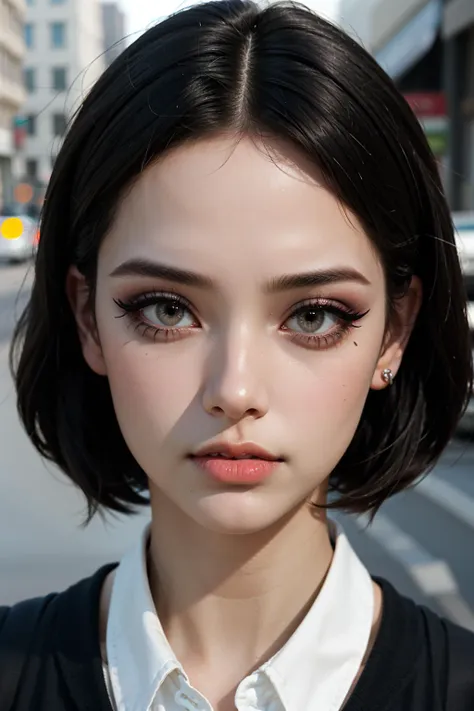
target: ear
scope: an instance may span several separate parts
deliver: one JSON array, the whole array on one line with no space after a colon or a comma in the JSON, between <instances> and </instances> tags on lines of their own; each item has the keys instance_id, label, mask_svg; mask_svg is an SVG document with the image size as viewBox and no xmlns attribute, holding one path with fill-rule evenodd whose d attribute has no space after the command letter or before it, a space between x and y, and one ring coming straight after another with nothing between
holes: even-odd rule
<instances>
[{"instance_id":1,"label":"ear","mask_svg":"<svg viewBox=\"0 0 474 711\"><path fill-rule=\"evenodd\" d=\"M371 388L375 390L383 389L389 384L390 378L384 379L384 371L390 371L392 379L394 379L400 367L404 353L412 332L421 306L423 295L422 285L420 279L414 275L405 294L395 302L395 313L389 325L380 356L372 380Z\"/></svg>"},{"instance_id":2,"label":"ear","mask_svg":"<svg viewBox=\"0 0 474 711\"><path fill-rule=\"evenodd\" d=\"M107 375L107 371L98 334L97 327L89 297L90 291L85 278L76 267L72 266L69 270L66 279L66 293L77 324L78 333L84 357L90 368L98 375Z\"/></svg>"}]
</instances>

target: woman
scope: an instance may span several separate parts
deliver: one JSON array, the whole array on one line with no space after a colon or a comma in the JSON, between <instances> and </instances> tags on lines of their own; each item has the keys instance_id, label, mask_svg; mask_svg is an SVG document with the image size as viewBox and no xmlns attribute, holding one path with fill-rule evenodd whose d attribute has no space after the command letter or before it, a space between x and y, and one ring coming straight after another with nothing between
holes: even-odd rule
<instances>
[{"instance_id":1,"label":"woman","mask_svg":"<svg viewBox=\"0 0 474 711\"><path fill-rule=\"evenodd\" d=\"M34 445L84 491L91 517L98 511L128 512L151 501L151 524L121 564L107 566L63 593L35 603L34 625L27 604L4 612L3 649L24 654L12 707L17 711L78 709L243 711L430 710L472 708L473 686L455 675L474 661L474 637L400 596L386 581L371 578L340 529L327 518L327 508L374 515L383 502L428 472L446 447L467 401L472 376L464 291L451 222L435 162L419 124L392 83L369 55L349 37L300 5L276 4L262 9L251 0L208 2L173 15L145 33L99 79L76 116L57 159L46 196L32 297L15 333L12 356L20 416Z\"/></svg>"}]
</instances>

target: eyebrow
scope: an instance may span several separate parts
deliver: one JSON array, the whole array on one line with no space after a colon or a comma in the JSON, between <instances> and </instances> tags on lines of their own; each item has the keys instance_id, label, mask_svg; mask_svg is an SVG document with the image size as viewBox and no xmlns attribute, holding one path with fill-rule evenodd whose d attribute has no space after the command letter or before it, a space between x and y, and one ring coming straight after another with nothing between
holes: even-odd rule
<instances>
[{"instance_id":1,"label":"eyebrow","mask_svg":"<svg viewBox=\"0 0 474 711\"><path fill-rule=\"evenodd\" d=\"M210 289L214 287L214 283L210 278L191 271L169 266L164 264L158 263L145 259L132 259L124 262L111 272L110 277L136 276L140 276L166 280L182 284L188 286Z\"/></svg>"},{"instance_id":2,"label":"eyebrow","mask_svg":"<svg viewBox=\"0 0 474 711\"><path fill-rule=\"evenodd\" d=\"M348 267L339 267L330 269L318 270L305 273L281 275L270 280L264 289L268 293L274 293L306 287L317 286L323 286L335 283L351 281L355 281L365 285L370 285L369 280L354 268Z\"/></svg>"},{"instance_id":3,"label":"eyebrow","mask_svg":"<svg viewBox=\"0 0 474 711\"><path fill-rule=\"evenodd\" d=\"M215 282L209 277L187 270L144 259L130 259L121 264L111 272L110 277L139 276L170 281L184 285L209 290L215 288ZM318 270L305 273L293 274L285 274L271 279L265 286L264 291L269 294L309 287L320 286L349 281L355 281L365 285L370 285L369 280L358 271L350 267L340 267L330 269Z\"/></svg>"}]
</instances>

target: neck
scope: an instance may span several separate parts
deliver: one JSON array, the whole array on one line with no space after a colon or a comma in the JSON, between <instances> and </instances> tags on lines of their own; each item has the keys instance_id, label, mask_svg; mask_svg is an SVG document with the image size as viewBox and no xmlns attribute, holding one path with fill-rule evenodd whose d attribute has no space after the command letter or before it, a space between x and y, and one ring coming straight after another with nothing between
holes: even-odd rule
<instances>
[{"instance_id":1,"label":"neck","mask_svg":"<svg viewBox=\"0 0 474 711\"><path fill-rule=\"evenodd\" d=\"M302 620L320 589L330 565L333 554L325 515L313 511L305 504L271 529L247 535L228 535L204 529L155 492L152 496L152 520L149 557L150 586L161 623L176 655L186 669L186 660L193 660L193 665L222 671L223 663L229 669L253 669L274 654L288 639Z\"/></svg>"}]
</instances>

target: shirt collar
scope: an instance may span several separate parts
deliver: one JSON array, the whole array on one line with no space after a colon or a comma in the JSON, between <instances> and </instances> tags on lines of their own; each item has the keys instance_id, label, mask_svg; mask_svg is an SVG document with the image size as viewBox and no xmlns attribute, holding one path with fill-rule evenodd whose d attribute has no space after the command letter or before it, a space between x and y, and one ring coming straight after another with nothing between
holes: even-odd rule
<instances>
[{"instance_id":1,"label":"shirt collar","mask_svg":"<svg viewBox=\"0 0 474 711\"><path fill-rule=\"evenodd\" d=\"M367 648L373 620L374 601L372 579L351 547L340 525L331 520L331 534L335 544L333 560L321 590L303 621L287 643L268 661L261 666L254 678L261 673L268 678L287 711L312 711L318 709L340 709L359 670ZM117 707L138 711L150 708L157 691L170 672L177 669L186 677L167 640L155 609L148 582L146 557L149 529L149 524L143 532L140 543L123 558L116 571L111 598L107 626L107 653L110 679Z\"/></svg>"},{"instance_id":2,"label":"shirt collar","mask_svg":"<svg viewBox=\"0 0 474 711\"><path fill-rule=\"evenodd\" d=\"M340 524L330 521L331 537L335 543L333 559L322 588L302 623L279 652L262 667L269 677L288 711L323 709L340 709L359 671L366 652L372 627L374 610L374 596L372 579L350 545Z\"/></svg>"},{"instance_id":3,"label":"shirt collar","mask_svg":"<svg viewBox=\"0 0 474 711\"><path fill-rule=\"evenodd\" d=\"M107 656L110 680L118 708L125 708L131 711L142 711L149 708L157 691L169 673L175 669L183 671L167 640L152 598L148 580L146 559L150 527L148 523L143 532L138 546L134 547L121 561L116 571L110 602L106 636Z\"/></svg>"}]
</instances>

